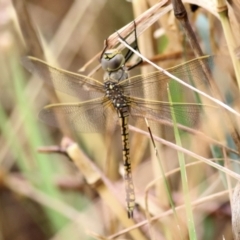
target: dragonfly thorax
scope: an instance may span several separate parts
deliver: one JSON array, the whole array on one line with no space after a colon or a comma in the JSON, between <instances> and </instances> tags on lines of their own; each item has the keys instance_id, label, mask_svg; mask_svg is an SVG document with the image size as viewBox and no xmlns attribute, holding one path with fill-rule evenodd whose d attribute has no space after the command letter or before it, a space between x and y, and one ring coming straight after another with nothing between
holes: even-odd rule
<instances>
[{"instance_id":1,"label":"dragonfly thorax","mask_svg":"<svg viewBox=\"0 0 240 240\"><path fill-rule=\"evenodd\" d=\"M129 99L123 94L123 90L122 87L115 83L110 81L108 81L104 83L104 85L105 89L107 98L111 101L115 109L119 111L120 113L124 113L128 112L129 104Z\"/></svg>"},{"instance_id":2,"label":"dragonfly thorax","mask_svg":"<svg viewBox=\"0 0 240 240\"><path fill-rule=\"evenodd\" d=\"M104 77L104 82L106 82L110 81L114 83L118 83L123 80L126 80L129 76L126 68L123 65L123 67L115 71L110 72L108 71L105 72Z\"/></svg>"},{"instance_id":3,"label":"dragonfly thorax","mask_svg":"<svg viewBox=\"0 0 240 240\"><path fill-rule=\"evenodd\" d=\"M117 49L110 49L105 51L101 59L101 65L103 69L104 70L108 72L116 71L124 66L125 62L125 59L122 53Z\"/></svg>"}]
</instances>

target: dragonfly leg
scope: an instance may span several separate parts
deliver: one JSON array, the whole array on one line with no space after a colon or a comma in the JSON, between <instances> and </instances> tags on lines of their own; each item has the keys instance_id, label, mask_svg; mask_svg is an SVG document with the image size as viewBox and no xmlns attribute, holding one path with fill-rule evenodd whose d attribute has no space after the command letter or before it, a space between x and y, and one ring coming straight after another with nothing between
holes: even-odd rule
<instances>
[{"instance_id":1,"label":"dragonfly leg","mask_svg":"<svg viewBox=\"0 0 240 240\"><path fill-rule=\"evenodd\" d=\"M140 54L140 51L138 45L137 35L136 28L136 23L137 22L133 21L134 25L134 33L135 39L133 49L137 50ZM124 58L125 58L125 63L131 58L134 53L130 50L128 50ZM130 70L136 67L142 63L142 59L140 58L135 64L127 68L129 69L126 70ZM120 38L127 44L129 45L125 39L117 32L117 33L119 37Z\"/></svg>"},{"instance_id":2,"label":"dragonfly leg","mask_svg":"<svg viewBox=\"0 0 240 240\"><path fill-rule=\"evenodd\" d=\"M136 29L136 25L135 21L133 21L134 25L134 33L135 39L133 48L138 51L140 52L138 46L137 36ZM126 62L132 57L133 53L131 50L128 50L128 51L125 56L125 60ZM123 40L128 44L125 40L124 38ZM119 37L122 37L119 35L118 33Z\"/></svg>"},{"instance_id":3,"label":"dragonfly leg","mask_svg":"<svg viewBox=\"0 0 240 240\"><path fill-rule=\"evenodd\" d=\"M101 59L102 59L105 52L108 47L108 39L105 39L104 42L104 48L100 56L99 60L101 63Z\"/></svg>"},{"instance_id":4,"label":"dragonfly leg","mask_svg":"<svg viewBox=\"0 0 240 240\"><path fill-rule=\"evenodd\" d=\"M141 58L137 61L138 62L133 65L127 68L129 69L127 69L128 71L136 67L142 63L143 62L142 58Z\"/></svg>"}]
</instances>

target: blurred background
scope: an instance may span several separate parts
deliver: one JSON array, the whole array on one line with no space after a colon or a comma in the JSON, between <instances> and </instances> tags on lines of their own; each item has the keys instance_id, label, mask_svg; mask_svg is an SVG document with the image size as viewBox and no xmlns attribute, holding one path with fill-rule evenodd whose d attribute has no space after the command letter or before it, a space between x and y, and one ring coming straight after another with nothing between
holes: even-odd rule
<instances>
[{"instance_id":1,"label":"blurred background","mask_svg":"<svg viewBox=\"0 0 240 240\"><path fill-rule=\"evenodd\" d=\"M49 1L23 0L14 1L0 0L0 93L0 239L8 240L47 239L114 239L109 237L133 225L133 222L121 218L112 211L111 199L98 189L97 185L91 185L71 160L60 151L69 145L69 138L78 143L82 152L101 172L101 177L109 182L108 191L113 192L124 208L125 193L122 178L122 150L120 132L110 132L102 135L93 133L78 134L45 125L38 118L39 111L46 105L53 102L51 93L39 78L31 75L21 64L22 56L33 55L35 46L28 32L31 25L41 45L46 61L51 65L76 72L93 58L93 62L80 74L88 75L99 63L96 55L102 51L105 39L159 2L152 0L127 1L119 0L103 0L85 1L53 0ZM144 223L134 231L130 229L115 239L179 239L178 225L175 221L172 213L165 214L170 208L166 192L161 178L161 172L148 137L131 131L131 154L133 169L133 177L138 207L134 219L135 223ZM193 215L198 239L232 239L231 210L230 203L231 189L236 182L225 174L191 156L186 156L189 193L193 206ZM196 33L197 39L205 54L222 56L215 71L217 78L216 83L225 102L239 111L239 91L223 29L213 1L201 2L200 8L197 1L185 4L191 26ZM161 66L167 68L195 57L192 51L182 29L176 20L172 11L168 10L144 31L140 31L139 46L141 53ZM230 130L222 123L221 115L210 114L207 119L201 118L199 130L205 132L205 135L183 134L182 146L235 172L239 172L237 148ZM175 149L162 145L158 145L162 164L170 185L172 198L176 206L184 206L185 197L183 191L177 153ZM228 4L234 38L239 40L239 2L232 1ZM146 223L144 198L148 184L155 180L148 193L149 211L151 216L159 216L153 224ZM178 209L182 239L190 239L185 211ZM153 67L145 66L132 71L131 75L153 71ZM175 142L173 132L163 129L160 136ZM63 102L75 101L73 97L57 92L57 97ZM103 71L94 71L93 77L102 82ZM38 148L52 146L48 153L39 153ZM25 17L29 25L21 25L20 16ZM230 116L234 126L238 129L238 120L234 117ZM25 7L23 12L21 4Z\"/></svg>"}]
</instances>

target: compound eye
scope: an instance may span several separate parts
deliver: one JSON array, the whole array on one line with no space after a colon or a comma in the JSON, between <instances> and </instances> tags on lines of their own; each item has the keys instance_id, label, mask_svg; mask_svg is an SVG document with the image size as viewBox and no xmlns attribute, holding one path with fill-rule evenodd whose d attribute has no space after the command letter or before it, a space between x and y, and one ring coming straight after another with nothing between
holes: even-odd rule
<instances>
[{"instance_id":1,"label":"compound eye","mask_svg":"<svg viewBox=\"0 0 240 240\"><path fill-rule=\"evenodd\" d=\"M115 71L122 67L122 66L124 63L124 57L121 53L117 52L116 54L111 54L111 55L107 52L105 53L104 54L102 60L101 58L101 63L103 70L108 71Z\"/></svg>"}]
</instances>

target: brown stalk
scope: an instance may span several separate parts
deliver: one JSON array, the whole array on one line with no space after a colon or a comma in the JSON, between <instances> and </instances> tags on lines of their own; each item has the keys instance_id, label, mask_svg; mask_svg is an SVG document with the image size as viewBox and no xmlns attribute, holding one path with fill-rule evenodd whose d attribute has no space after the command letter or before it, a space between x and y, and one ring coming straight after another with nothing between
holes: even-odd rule
<instances>
[{"instance_id":1,"label":"brown stalk","mask_svg":"<svg viewBox=\"0 0 240 240\"><path fill-rule=\"evenodd\" d=\"M228 195L228 190L226 190L210 195L212 196L203 197L199 199L192 202L192 206L195 208L200 205L209 201L213 201L213 200L226 195L227 193ZM113 235L109 236L108 240L113 239L133 229L135 229L141 226L147 225L149 223L148 220L143 220L145 221L140 222L132 227L128 229L125 229ZM151 218L151 221L154 222L168 216L173 214L173 213L172 209L170 209L166 211ZM182 209L185 209L185 205L184 204L176 207L177 212L178 211ZM236 200L239 199L239 193L238 191L238 196L236 196ZM235 238L238 240L240 239L240 238ZM239 201L238 202L239 204ZM239 211L238 212L239 214Z\"/></svg>"},{"instance_id":2,"label":"brown stalk","mask_svg":"<svg viewBox=\"0 0 240 240\"><path fill-rule=\"evenodd\" d=\"M167 0L162 0L143 13L134 20L136 24L137 28L137 36L141 35L141 34L149 28L154 22L158 21L159 17L164 14L165 8L164 10L165 4L169 1ZM130 44L135 40L131 33L134 31L134 24L131 22L118 30L118 33ZM118 34L115 32L107 38L108 40L108 48L110 49L116 47L119 43L118 38ZM101 55L102 51L101 51L97 54L84 65L79 71L84 71L94 60L99 59L100 55ZM93 71L88 75L92 75L97 70L100 68L100 63L99 66ZM121 50L125 47L121 45L117 49Z\"/></svg>"},{"instance_id":3,"label":"brown stalk","mask_svg":"<svg viewBox=\"0 0 240 240\"><path fill-rule=\"evenodd\" d=\"M45 55L34 27L32 24L32 21L30 17L27 9L25 0L20 1L16 0L13 0L13 3L16 13L20 27L25 42L28 49L29 55L33 56L40 59L45 59ZM72 136L71 130L69 128L67 123L64 118L60 118L62 119L58 119L61 127L60 128L64 134L68 136ZM55 103L59 102L59 100L54 90L46 84L44 84L45 87L48 93L49 99L50 97L51 102Z\"/></svg>"},{"instance_id":4,"label":"brown stalk","mask_svg":"<svg viewBox=\"0 0 240 240\"><path fill-rule=\"evenodd\" d=\"M113 190L108 181L100 172L90 159L83 153L76 143L72 143L66 148L66 152L78 168L83 175L87 182L90 186L94 187L102 199L106 202L108 206L120 220L124 227L129 227L135 224L133 220L128 218L125 210L111 190ZM140 230L141 229L136 229L133 231L129 232L133 239L145 240L146 238Z\"/></svg>"},{"instance_id":5,"label":"brown stalk","mask_svg":"<svg viewBox=\"0 0 240 240\"><path fill-rule=\"evenodd\" d=\"M182 125L178 123L177 122L177 127L180 129L185 131L196 136L200 137L206 141L212 144L214 144L222 148L228 153L234 153L239 155L239 152L233 149L226 146L220 142L210 137L202 132L192 128ZM161 124L164 126L170 126L172 129L174 124L169 121L161 119L152 118L148 118L148 120L152 120ZM130 129L133 131L134 131L138 132L138 128L135 127L130 125ZM149 136L147 133L146 135L149 137Z\"/></svg>"},{"instance_id":6,"label":"brown stalk","mask_svg":"<svg viewBox=\"0 0 240 240\"><path fill-rule=\"evenodd\" d=\"M15 9L20 27L23 37L26 43L27 48L30 55L35 56L41 59L45 59L44 53L40 43L38 39L38 37L31 22L30 16L29 16L26 5L25 0L20 1L16 0L13 0L13 5Z\"/></svg>"},{"instance_id":7,"label":"brown stalk","mask_svg":"<svg viewBox=\"0 0 240 240\"><path fill-rule=\"evenodd\" d=\"M89 186L96 190L102 199L114 213L119 219L122 223L124 227L128 228L134 224L133 219L129 219L124 208L118 199L115 189L105 176L104 176L93 162L93 161L86 156L78 146L77 144L70 139L65 136L62 140L61 145L59 146L42 147L38 150L41 152L48 153L55 153L62 154L69 157L75 164L83 176ZM143 234L138 228L133 231L129 232L133 239L146 240L145 236Z\"/></svg>"},{"instance_id":8,"label":"brown stalk","mask_svg":"<svg viewBox=\"0 0 240 240\"><path fill-rule=\"evenodd\" d=\"M176 19L179 21L190 44L195 55L197 57L203 56L203 53L198 42L194 32L189 22L187 13L185 8L181 0L172 0L173 8ZM203 72L205 75L209 85L214 97L224 102L219 90L212 77L211 72L209 68L204 62L200 60L200 62ZM226 124L228 125L232 138L236 145L239 153L240 151L240 136L231 119L228 114L224 109L223 113L226 120Z\"/></svg>"},{"instance_id":9,"label":"brown stalk","mask_svg":"<svg viewBox=\"0 0 240 240\"><path fill-rule=\"evenodd\" d=\"M240 182L238 182L237 185L234 190L232 201L232 225L233 235L235 240L239 240L240 238L240 205L239 199L240 195Z\"/></svg>"}]
</instances>

